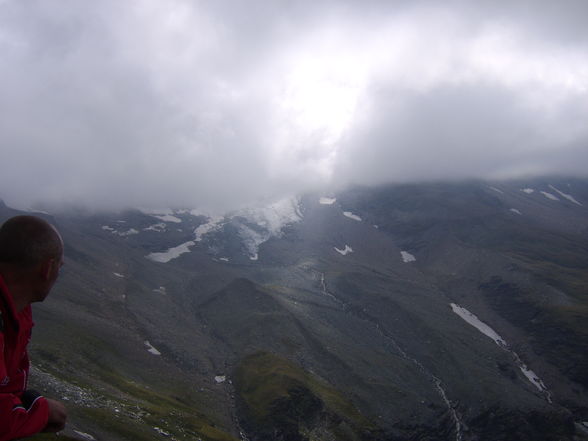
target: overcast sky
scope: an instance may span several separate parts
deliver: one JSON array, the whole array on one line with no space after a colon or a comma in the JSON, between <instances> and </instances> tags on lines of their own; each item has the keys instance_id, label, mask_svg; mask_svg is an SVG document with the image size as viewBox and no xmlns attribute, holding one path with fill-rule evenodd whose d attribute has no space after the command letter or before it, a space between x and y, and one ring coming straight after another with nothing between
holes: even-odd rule
<instances>
[{"instance_id":1,"label":"overcast sky","mask_svg":"<svg viewBox=\"0 0 588 441\"><path fill-rule=\"evenodd\" d=\"M417 181L425 179L500 178L547 174L588 174L588 0L483 2L479 1L341 1L51 0L0 0L0 199L21 206L38 201L84 201L93 206L176 206L226 208L265 198L351 184Z\"/></svg>"}]
</instances>

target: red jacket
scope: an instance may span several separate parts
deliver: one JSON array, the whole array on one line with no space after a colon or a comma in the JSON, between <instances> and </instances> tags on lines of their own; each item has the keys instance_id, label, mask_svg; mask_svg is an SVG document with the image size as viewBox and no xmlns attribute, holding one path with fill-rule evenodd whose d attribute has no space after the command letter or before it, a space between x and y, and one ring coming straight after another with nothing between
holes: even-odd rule
<instances>
[{"instance_id":1,"label":"red jacket","mask_svg":"<svg viewBox=\"0 0 588 441\"><path fill-rule=\"evenodd\" d=\"M29 436L41 431L47 425L49 409L46 399L35 392L26 390L29 368L29 360L27 350L27 346L30 340L33 324L30 304L18 314L15 310L13 300L4 281L0 275L0 441L6 441Z\"/></svg>"}]
</instances>

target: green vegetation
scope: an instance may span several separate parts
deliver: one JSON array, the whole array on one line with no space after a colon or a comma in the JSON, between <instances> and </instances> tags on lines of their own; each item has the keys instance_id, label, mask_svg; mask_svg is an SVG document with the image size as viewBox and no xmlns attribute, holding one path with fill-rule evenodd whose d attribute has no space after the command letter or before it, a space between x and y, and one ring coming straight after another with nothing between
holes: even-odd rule
<instances>
[{"instance_id":1,"label":"green vegetation","mask_svg":"<svg viewBox=\"0 0 588 441\"><path fill-rule=\"evenodd\" d=\"M359 433L375 431L376 427L360 414L350 401L333 387L285 359L266 352L259 352L245 358L238 366L236 373L236 388L249 421L254 422L250 428L262 438L267 434L278 432L295 439L316 439L312 432L319 428L330 433L340 440L355 439Z\"/></svg>"}]
</instances>

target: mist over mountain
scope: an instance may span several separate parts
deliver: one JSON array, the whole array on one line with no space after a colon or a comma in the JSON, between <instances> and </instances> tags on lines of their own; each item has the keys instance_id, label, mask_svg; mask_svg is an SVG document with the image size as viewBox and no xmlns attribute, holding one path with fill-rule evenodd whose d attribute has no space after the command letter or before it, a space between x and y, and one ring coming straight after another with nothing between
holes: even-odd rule
<instances>
[{"instance_id":1,"label":"mist over mountain","mask_svg":"<svg viewBox=\"0 0 588 441\"><path fill-rule=\"evenodd\" d=\"M400 441L586 440L588 428L588 291L588 26L588 2L581 0L445 1L282 1L102 0L98 2L0 0L0 221L19 213L35 213L55 223L64 236L66 266L48 302L36 306L32 380L36 387L67 402L72 418L66 435L83 440Z\"/></svg>"},{"instance_id":2,"label":"mist over mountain","mask_svg":"<svg viewBox=\"0 0 588 441\"><path fill-rule=\"evenodd\" d=\"M118 440L168 439L240 440L584 440L588 436L587 282L588 252L588 180L551 178L533 180L391 185L355 188L330 194L314 193L214 216L195 209L130 210L97 214L71 211L42 214L57 225L66 241L64 272L48 301L33 308L37 324L32 342L33 383L44 392L67 401L72 419L67 433L79 439ZM4 205L2 219L19 213Z\"/></svg>"},{"instance_id":3,"label":"mist over mountain","mask_svg":"<svg viewBox=\"0 0 588 441\"><path fill-rule=\"evenodd\" d=\"M492 2L449 1L441 5L430 1L358 2L304 1L292 3L258 1L239 6L230 1L207 3L184 0L81 3L67 0L52 5L33 1L7 0L0 2L0 95L1 197L11 205L25 208L36 203L85 203L91 208L194 206L224 211L307 192L347 186L473 178L492 179L550 175L585 176L588 162L587 33L583 18L588 14L586 2L575 0L557 2L517 0L498 7Z\"/></svg>"}]
</instances>

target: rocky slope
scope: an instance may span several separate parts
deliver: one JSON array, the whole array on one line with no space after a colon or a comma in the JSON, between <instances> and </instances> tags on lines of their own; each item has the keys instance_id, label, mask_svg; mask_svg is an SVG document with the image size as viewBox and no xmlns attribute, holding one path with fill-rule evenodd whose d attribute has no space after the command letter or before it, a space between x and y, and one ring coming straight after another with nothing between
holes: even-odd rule
<instances>
[{"instance_id":1,"label":"rocky slope","mask_svg":"<svg viewBox=\"0 0 588 441\"><path fill-rule=\"evenodd\" d=\"M56 212L48 215L62 231L66 244L66 262L61 279L49 300L35 307L36 326L31 353L35 367L33 380L39 388L68 401L73 416L69 434L80 439L327 440L584 440L588 426L588 326L588 181L556 178L530 181L441 183L352 189L340 194L310 195L216 217L188 210L130 211L122 213ZM17 212L4 206L0 212L3 219Z\"/></svg>"}]
</instances>

